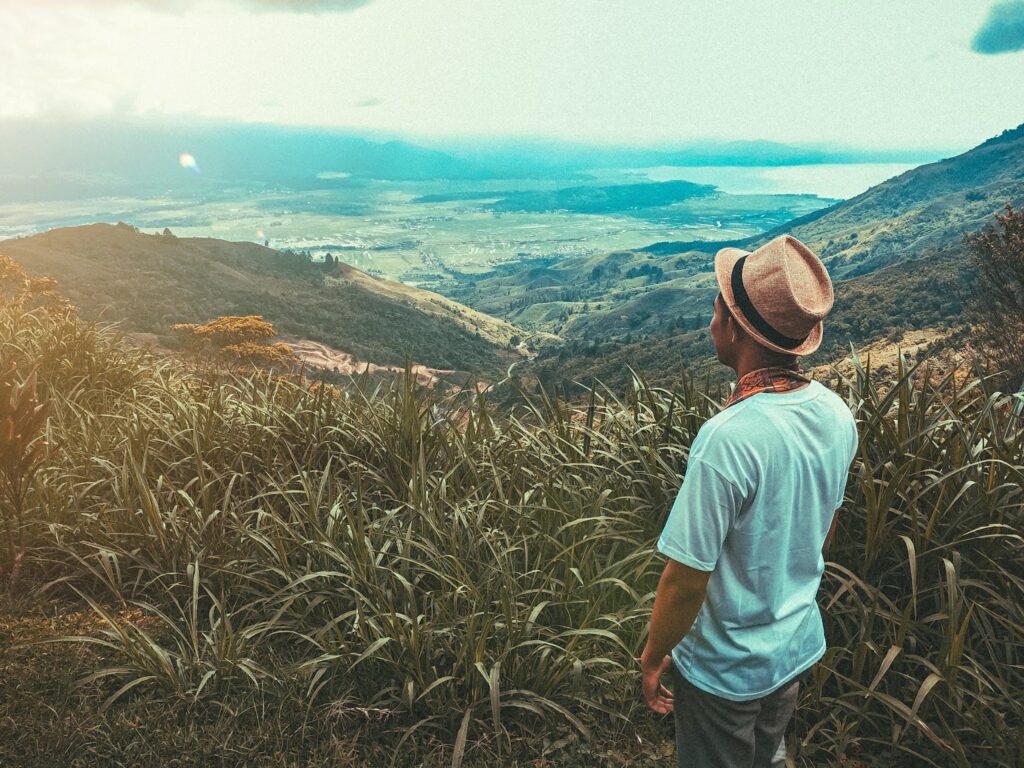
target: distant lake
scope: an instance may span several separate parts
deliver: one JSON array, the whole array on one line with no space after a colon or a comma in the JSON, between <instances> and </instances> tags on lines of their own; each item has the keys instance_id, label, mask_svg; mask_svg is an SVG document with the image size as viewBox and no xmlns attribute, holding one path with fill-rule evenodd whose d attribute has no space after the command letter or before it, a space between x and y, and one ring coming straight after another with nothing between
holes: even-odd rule
<instances>
[{"instance_id":1,"label":"distant lake","mask_svg":"<svg viewBox=\"0 0 1024 768\"><path fill-rule=\"evenodd\" d=\"M714 184L725 192L733 194L813 194L824 198L847 199L863 192L872 186L920 165L918 164L877 163L852 163L785 166L698 166L694 167L676 166L661 166L631 170L630 175L654 181L686 180L698 183Z\"/></svg>"}]
</instances>

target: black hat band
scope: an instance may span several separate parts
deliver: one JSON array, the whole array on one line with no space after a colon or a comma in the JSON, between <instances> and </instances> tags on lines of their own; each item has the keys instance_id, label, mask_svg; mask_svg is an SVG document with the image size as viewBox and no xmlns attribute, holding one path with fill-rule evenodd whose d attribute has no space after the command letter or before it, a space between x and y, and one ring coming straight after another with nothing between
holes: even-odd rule
<instances>
[{"instance_id":1,"label":"black hat band","mask_svg":"<svg viewBox=\"0 0 1024 768\"><path fill-rule=\"evenodd\" d=\"M794 349L806 341L810 334L800 339L794 339L783 334L770 325L754 307L743 285L742 272L747 256L743 255L734 265L731 275L731 285L736 305L742 312L744 316L759 333L766 339L777 346L787 349Z\"/></svg>"}]
</instances>

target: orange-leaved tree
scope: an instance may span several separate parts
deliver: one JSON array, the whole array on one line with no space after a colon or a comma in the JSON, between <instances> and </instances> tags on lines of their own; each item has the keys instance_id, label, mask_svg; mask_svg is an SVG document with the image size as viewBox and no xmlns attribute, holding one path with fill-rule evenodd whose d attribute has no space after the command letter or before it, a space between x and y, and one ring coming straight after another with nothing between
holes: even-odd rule
<instances>
[{"instance_id":1,"label":"orange-leaved tree","mask_svg":"<svg viewBox=\"0 0 1024 768\"><path fill-rule=\"evenodd\" d=\"M28 277L18 263L6 256L0 254L0 296L4 301L25 309L41 308L54 313L70 313L73 308L67 300L56 291L57 281L49 277Z\"/></svg>"},{"instance_id":2,"label":"orange-leaved tree","mask_svg":"<svg viewBox=\"0 0 1024 768\"><path fill-rule=\"evenodd\" d=\"M287 344L269 341L277 335L273 325L258 315L242 316L222 316L203 324L176 324L170 328L178 338L183 350L196 356L214 359L236 369L255 368L269 370L289 369L298 362L295 354Z\"/></svg>"}]
</instances>

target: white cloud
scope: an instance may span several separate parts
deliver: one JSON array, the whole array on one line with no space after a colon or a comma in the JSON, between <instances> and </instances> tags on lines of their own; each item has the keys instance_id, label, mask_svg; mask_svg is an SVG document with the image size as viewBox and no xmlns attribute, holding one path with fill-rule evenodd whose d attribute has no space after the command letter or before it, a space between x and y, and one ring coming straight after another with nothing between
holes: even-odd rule
<instances>
[{"instance_id":1,"label":"white cloud","mask_svg":"<svg viewBox=\"0 0 1024 768\"><path fill-rule=\"evenodd\" d=\"M344 12L354 10L367 4L370 0L240 0L238 1L257 9L269 11L316 12Z\"/></svg>"},{"instance_id":2,"label":"white cloud","mask_svg":"<svg viewBox=\"0 0 1024 768\"><path fill-rule=\"evenodd\" d=\"M324 13L353 11L367 4L371 0L221 0L224 2L264 12ZM91 8L116 6L164 12L182 12L191 7L202 2L202 0L33 0L37 6L87 6Z\"/></svg>"},{"instance_id":3,"label":"white cloud","mask_svg":"<svg viewBox=\"0 0 1024 768\"><path fill-rule=\"evenodd\" d=\"M74 9L42 10L37 6L30 11L0 11L0 49L7 55L0 85L0 118L68 118L109 116L131 112L134 92L111 82L97 65L97 52L91 47L95 35L103 32L103 24L89 14ZM71 37L64 34L64 29L75 29L77 34Z\"/></svg>"}]
</instances>

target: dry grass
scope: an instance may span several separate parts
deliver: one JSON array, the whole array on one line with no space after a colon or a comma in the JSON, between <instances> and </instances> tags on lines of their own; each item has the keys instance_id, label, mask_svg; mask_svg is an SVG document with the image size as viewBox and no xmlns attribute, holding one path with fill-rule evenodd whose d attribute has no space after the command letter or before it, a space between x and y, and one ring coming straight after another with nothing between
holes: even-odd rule
<instances>
[{"instance_id":1,"label":"dry grass","mask_svg":"<svg viewBox=\"0 0 1024 768\"><path fill-rule=\"evenodd\" d=\"M4 358L37 365L41 395L52 402L47 438L54 447L33 489L24 539L32 599L90 608L100 623L53 647L59 654L94 652L66 674L36 679L27 656L11 657L38 705L19 720L39 765L70 754L87 764L204 762L221 765L547 765L646 765L670 755L670 724L653 718L640 703L636 665L661 561L652 548L685 468L690 440L718 403L687 383L674 393L638 384L624 401L597 393L579 406L542 398L527 400L513 413L495 413L485 397L442 397L407 378L371 391L357 382L339 393L261 377L195 377L83 323L6 309L0 313ZM822 594L831 646L798 708L791 749L797 764L1012 765L1024 760L1024 574L1021 541L1023 445L1006 397L987 391L985 381L929 380L897 368L894 383L856 370L839 387L857 415L863 441ZM18 684L7 683L0 706L18 712ZM66 736L49 747L42 735L58 721Z\"/></svg>"}]
</instances>

